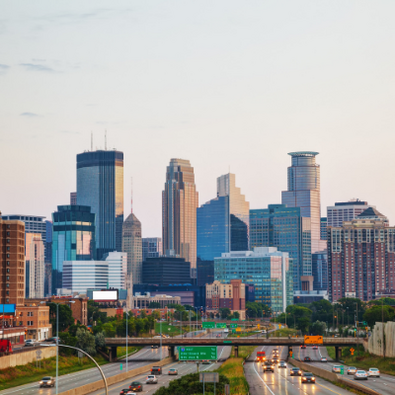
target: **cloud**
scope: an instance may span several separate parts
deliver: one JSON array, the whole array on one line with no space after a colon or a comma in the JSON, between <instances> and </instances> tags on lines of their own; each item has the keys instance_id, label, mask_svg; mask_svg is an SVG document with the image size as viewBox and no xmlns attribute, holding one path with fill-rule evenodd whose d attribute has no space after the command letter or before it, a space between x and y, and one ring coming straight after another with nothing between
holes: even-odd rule
<instances>
[{"instance_id":1,"label":"cloud","mask_svg":"<svg viewBox=\"0 0 395 395\"><path fill-rule=\"evenodd\" d=\"M25 113L21 113L20 116L29 117L38 117L39 115L34 113L28 112L23 112Z\"/></svg>"},{"instance_id":2,"label":"cloud","mask_svg":"<svg viewBox=\"0 0 395 395\"><path fill-rule=\"evenodd\" d=\"M2 64L0 64L0 75L4 74L9 70L10 66Z\"/></svg>"},{"instance_id":3,"label":"cloud","mask_svg":"<svg viewBox=\"0 0 395 395\"><path fill-rule=\"evenodd\" d=\"M28 71L32 71L45 72L52 73L56 72L55 70L46 66L39 64L26 63L22 63L19 65L23 67Z\"/></svg>"}]
</instances>

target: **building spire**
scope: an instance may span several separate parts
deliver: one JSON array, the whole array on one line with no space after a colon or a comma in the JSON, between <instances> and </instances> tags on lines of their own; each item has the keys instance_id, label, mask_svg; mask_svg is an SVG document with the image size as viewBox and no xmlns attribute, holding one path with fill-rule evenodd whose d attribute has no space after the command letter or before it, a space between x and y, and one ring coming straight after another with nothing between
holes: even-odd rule
<instances>
[{"instance_id":1,"label":"building spire","mask_svg":"<svg viewBox=\"0 0 395 395\"><path fill-rule=\"evenodd\" d=\"M131 177L131 213L133 213L133 177Z\"/></svg>"}]
</instances>

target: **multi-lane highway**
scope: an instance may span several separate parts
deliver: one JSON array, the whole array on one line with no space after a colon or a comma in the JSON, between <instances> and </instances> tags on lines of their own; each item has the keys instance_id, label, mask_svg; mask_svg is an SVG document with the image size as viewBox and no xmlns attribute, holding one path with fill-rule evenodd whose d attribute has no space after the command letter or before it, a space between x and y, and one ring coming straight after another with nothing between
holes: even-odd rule
<instances>
[{"instance_id":1,"label":"multi-lane highway","mask_svg":"<svg viewBox=\"0 0 395 395\"><path fill-rule=\"evenodd\" d=\"M289 370L290 365L286 368L278 368L276 364L274 373L268 372L262 373L261 363L250 362L246 362L245 367L245 372L246 378L250 386L250 395L302 395L350 395L350 392L338 387L333 384L318 377L315 384L302 384L300 376L290 376ZM271 357L273 348L277 348L280 353L280 359L285 360L287 355L287 351L286 347L280 347L265 346L256 348L250 359L255 360L257 351L266 351L266 355Z\"/></svg>"},{"instance_id":2,"label":"multi-lane highway","mask_svg":"<svg viewBox=\"0 0 395 395\"><path fill-rule=\"evenodd\" d=\"M309 356L313 362L311 364L320 368L332 371L333 365L344 365L344 375L342 375L342 378L347 380L354 381L353 375L347 375L346 371L349 366L334 361L330 359L327 353L326 347L319 347L315 351L310 345L305 349L299 349L296 353L296 358L303 361L306 356ZM364 381L357 380L358 384L365 386L374 390L383 395L393 395L395 392L395 377L390 375L385 374L381 374L380 378L368 378L368 380L362 380ZM328 357L328 363L319 362L321 359L321 357ZM374 366L370 366L373 368Z\"/></svg>"}]
</instances>

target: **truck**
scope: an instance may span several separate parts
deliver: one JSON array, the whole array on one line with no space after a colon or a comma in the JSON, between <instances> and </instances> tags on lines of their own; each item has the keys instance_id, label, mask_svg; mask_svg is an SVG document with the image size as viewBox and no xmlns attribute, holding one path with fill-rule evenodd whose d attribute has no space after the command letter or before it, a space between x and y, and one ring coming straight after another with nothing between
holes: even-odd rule
<instances>
[{"instance_id":1,"label":"truck","mask_svg":"<svg viewBox=\"0 0 395 395\"><path fill-rule=\"evenodd\" d=\"M11 341L7 339L0 339L0 355L8 355L13 353Z\"/></svg>"},{"instance_id":2,"label":"truck","mask_svg":"<svg viewBox=\"0 0 395 395\"><path fill-rule=\"evenodd\" d=\"M262 362L266 360L266 352L264 351L258 351L257 353L257 357L256 361L258 362Z\"/></svg>"}]
</instances>

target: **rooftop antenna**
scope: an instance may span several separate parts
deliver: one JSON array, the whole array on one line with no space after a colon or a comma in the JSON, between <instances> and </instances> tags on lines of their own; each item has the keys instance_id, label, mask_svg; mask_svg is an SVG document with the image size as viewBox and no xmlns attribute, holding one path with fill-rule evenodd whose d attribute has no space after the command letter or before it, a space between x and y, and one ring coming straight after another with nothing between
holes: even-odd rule
<instances>
[{"instance_id":1,"label":"rooftop antenna","mask_svg":"<svg viewBox=\"0 0 395 395\"><path fill-rule=\"evenodd\" d=\"M105 150L107 150L107 132L105 129Z\"/></svg>"},{"instance_id":2,"label":"rooftop antenna","mask_svg":"<svg viewBox=\"0 0 395 395\"><path fill-rule=\"evenodd\" d=\"M91 151L93 151L93 133L91 130Z\"/></svg>"},{"instance_id":3,"label":"rooftop antenna","mask_svg":"<svg viewBox=\"0 0 395 395\"><path fill-rule=\"evenodd\" d=\"M131 213L133 213L133 177L131 177Z\"/></svg>"}]
</instances>

